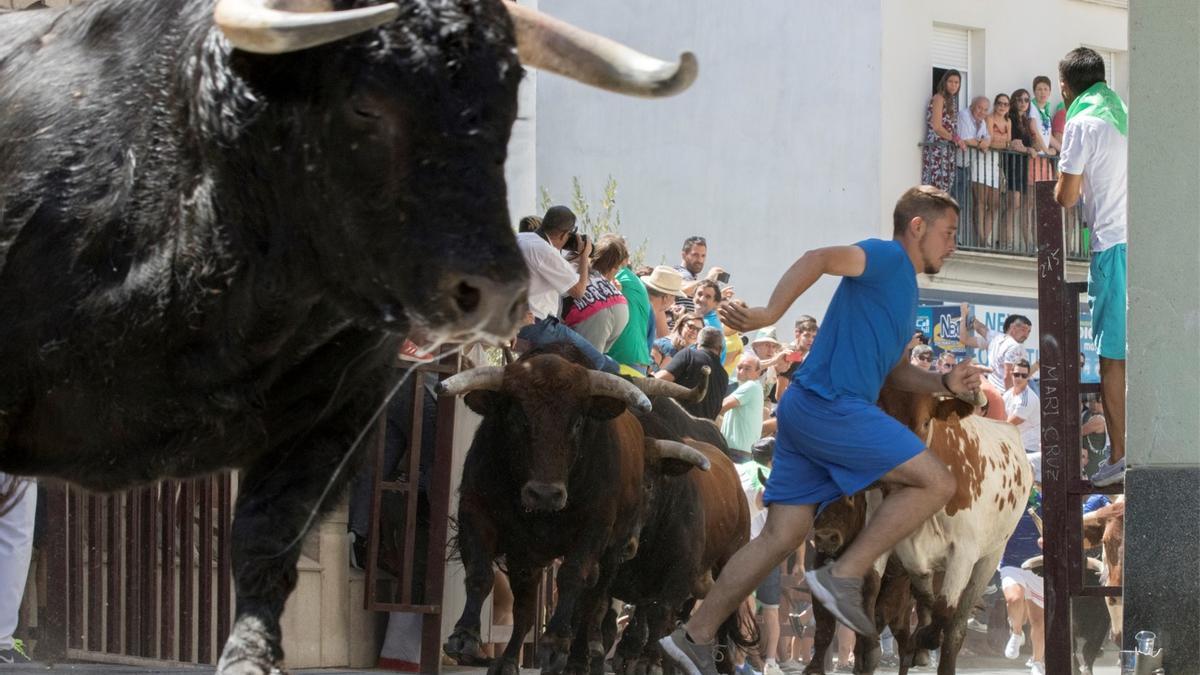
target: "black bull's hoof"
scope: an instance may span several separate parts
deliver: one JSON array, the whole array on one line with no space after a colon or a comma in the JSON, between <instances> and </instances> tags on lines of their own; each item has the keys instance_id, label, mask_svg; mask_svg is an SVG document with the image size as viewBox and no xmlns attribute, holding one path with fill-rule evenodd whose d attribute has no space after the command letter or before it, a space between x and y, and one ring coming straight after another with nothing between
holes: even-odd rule
<instances>
[{"instance_id":1,"label":"black bull's hoof","mask_svg":"<svg viewBox=\"0 0 1200 675\"><path fill-rule=\"evenodd\" d=\"M481 639L477 631L463 628L456 628L443 646L444 653L460 665L474 667L488 666L492 661L483 652Z\"/></svg>"},{"instance_id":2,"label":"black bull's hoof","mask_svg":"<svg viewBox=\"0 0 1200 675\"><path fill-rule=\"evenodd\" d=\"M515 659L510 659L501 657L494 661L488 671L488 675L520 675L520 669Z\"/></svg>"},{"instance_id":3,"label":"black bull's hoof","mask_svg":"<svg viewBox=\"0 0 1200 675\"><path fill-rule=\"evenodd\" d=\"M547 633L539 641L538 650L539 664L542 675L558 675L562 673L567 663L570 647L570 638L557 636Z\"/></svg>"}]
</instances>

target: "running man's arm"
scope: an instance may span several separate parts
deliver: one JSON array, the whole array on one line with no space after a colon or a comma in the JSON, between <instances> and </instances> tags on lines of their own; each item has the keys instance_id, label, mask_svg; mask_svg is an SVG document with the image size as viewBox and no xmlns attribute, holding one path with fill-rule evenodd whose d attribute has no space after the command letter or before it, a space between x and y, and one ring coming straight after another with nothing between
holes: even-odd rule
<instances>
[{"instance_id":1,"label":"running man's arm","mask_svg":"<svg viewBox=\"0 0 1200 675\"><path fill-rule=\"evenodd\" d=\"M722 322L742 332L758 329L776 323L799 296L824 275L858 277L866 271L866 252L855 244L810 250L798 259L783 275L772 293L767 306L750 308L743 303L733 302L725 303L718 311Z\"/></svg>"},{"instance_id":2,"label":"running man's arm","mask_svg":"<svg viewBox=\"0 0 1200 675\"><path fill-rule=\"evenodd\" d=\"M925 370L913 365L903 357L888 374L887 384L900 390L916 393L965 395L978 390L981 383L981 374L991 372L991 368L974 364L972 358L968 357L956 365L950 372L945 374L944 385L942 374Z\"/></svg>"},{"instance_id":3,"label":"running man's arm","mask_svg":"<svg viewBox=\"0 0 1200 675\"><path fill-rule=\"evenodd\" d=\"M1057 203L1064 207L1068 208L1076 205L1081 194L1082 178L1082 174L1077 175L1064 172L1060 172L1055 188L1054 196Z\"/></svg>"},{"instance_id":4,"label":"running man's arm","mask_svg":"<svg viewBox=\"0 0 1200 675\"><path fill-rule=\"evenodd\" d=\"M722 414L740 406L741 404L740 400L734 395L730 394L723 400L720 412Z\"/></svg>"}]
</instances>

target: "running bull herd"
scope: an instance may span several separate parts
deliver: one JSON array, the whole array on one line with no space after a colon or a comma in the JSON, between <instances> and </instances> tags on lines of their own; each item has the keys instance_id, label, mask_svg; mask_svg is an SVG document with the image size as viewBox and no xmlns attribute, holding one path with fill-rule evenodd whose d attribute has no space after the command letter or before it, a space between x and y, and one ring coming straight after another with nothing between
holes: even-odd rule
<instances>
[{"instance_id":1,"label":"running bull herd","mask_svg":"<svg viewBox=\"0 0 1200 675\"><path fill-rule=\"evenodd\" d=\"M87 0L69 7L0 13L0 362L0 472L67 480L90 489L111 490L230 469L242 471L232 537L237 614L216 669L224 675L270 674L283 664L279 616L296 583L299 543L317 516L331 509L368 444L361 441L394 384L390 365L404 336L416 327L440 341L498 341L511 335L523 315L528 278L512 232L503 170L524 64L624 95L662 98L688 89L699 69L691 53L666 63L505 0ZM501 558L513 581L519 637L532 620L533 580L542 567L560 557L559 602L539 651L545 672L594 669L613 633L610 597L637 605L617 652L632 669L658 664L655 642L704 592L748 535L747 506L718 429L687 414L671 399L696 393L587 372L570 354L542 352L498 370L469 370L442 385L485 417L466 464L458 545L468 572L468 605L446 647L462 660L479 659L479 605L490 589L493 561ZM950 664L981 575L1019 515L1031 481L1015 434L929 400L909 421L957 471L961 492L941 516L896 552L923 606L923 647L944 641L943 664ZM753 622L734 617L724 632L735 645L753 640ZM512 643L490 671L516 672Z\"/></svg>"}]
</instances>

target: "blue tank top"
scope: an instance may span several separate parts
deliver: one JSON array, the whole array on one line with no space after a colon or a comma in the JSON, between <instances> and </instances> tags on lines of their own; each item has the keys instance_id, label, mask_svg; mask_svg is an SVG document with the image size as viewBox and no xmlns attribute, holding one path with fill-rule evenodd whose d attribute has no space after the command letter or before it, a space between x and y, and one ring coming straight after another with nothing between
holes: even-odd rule
<instances>
[{"instance_id":1,"label":"blue tank top","mask_svg":"<svg viewBox=\"0 0 1200 675\"><path fill-rule=\"evenodd\" d=\"M862 275L842 279L832 299L810 353L794 377L794 382L830 401L842 397L854 397L874 404L887 375L898 362L915 329L918 292L916 273L906 252L899 242L870 239L856 243L866 254L866 266Z\"/></svg>"}]
</instances>

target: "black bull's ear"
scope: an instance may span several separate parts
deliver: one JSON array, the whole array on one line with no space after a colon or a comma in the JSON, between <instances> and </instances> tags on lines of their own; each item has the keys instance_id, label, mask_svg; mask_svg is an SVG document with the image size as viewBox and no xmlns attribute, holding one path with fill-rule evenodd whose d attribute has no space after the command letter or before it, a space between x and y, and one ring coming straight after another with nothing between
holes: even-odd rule
<instances>
[{"instance_id":1,"label":"black bull's ear","mask_svg":"<svg viewBox=\"0 0 1200 675\"><path fill-rule=\"evenodd\" d=\"M605 395L593 395L590 398L587 414L594 419L603 421L612 419L623 413L627 408L626 403L622 400Z\"/></svg>"},{"instance_id":2,"label":"black bull's ear","mask_svg":"<svg viewBox=\"0 0 1200 675\"><path fill-rule=\"evenodd\" d=\"M471 410L482 416L486 416L492 413L497 409L499 394L493 391L480 389L469 392L464 397L464 401Z\"/></svg>"}]
</instances>

